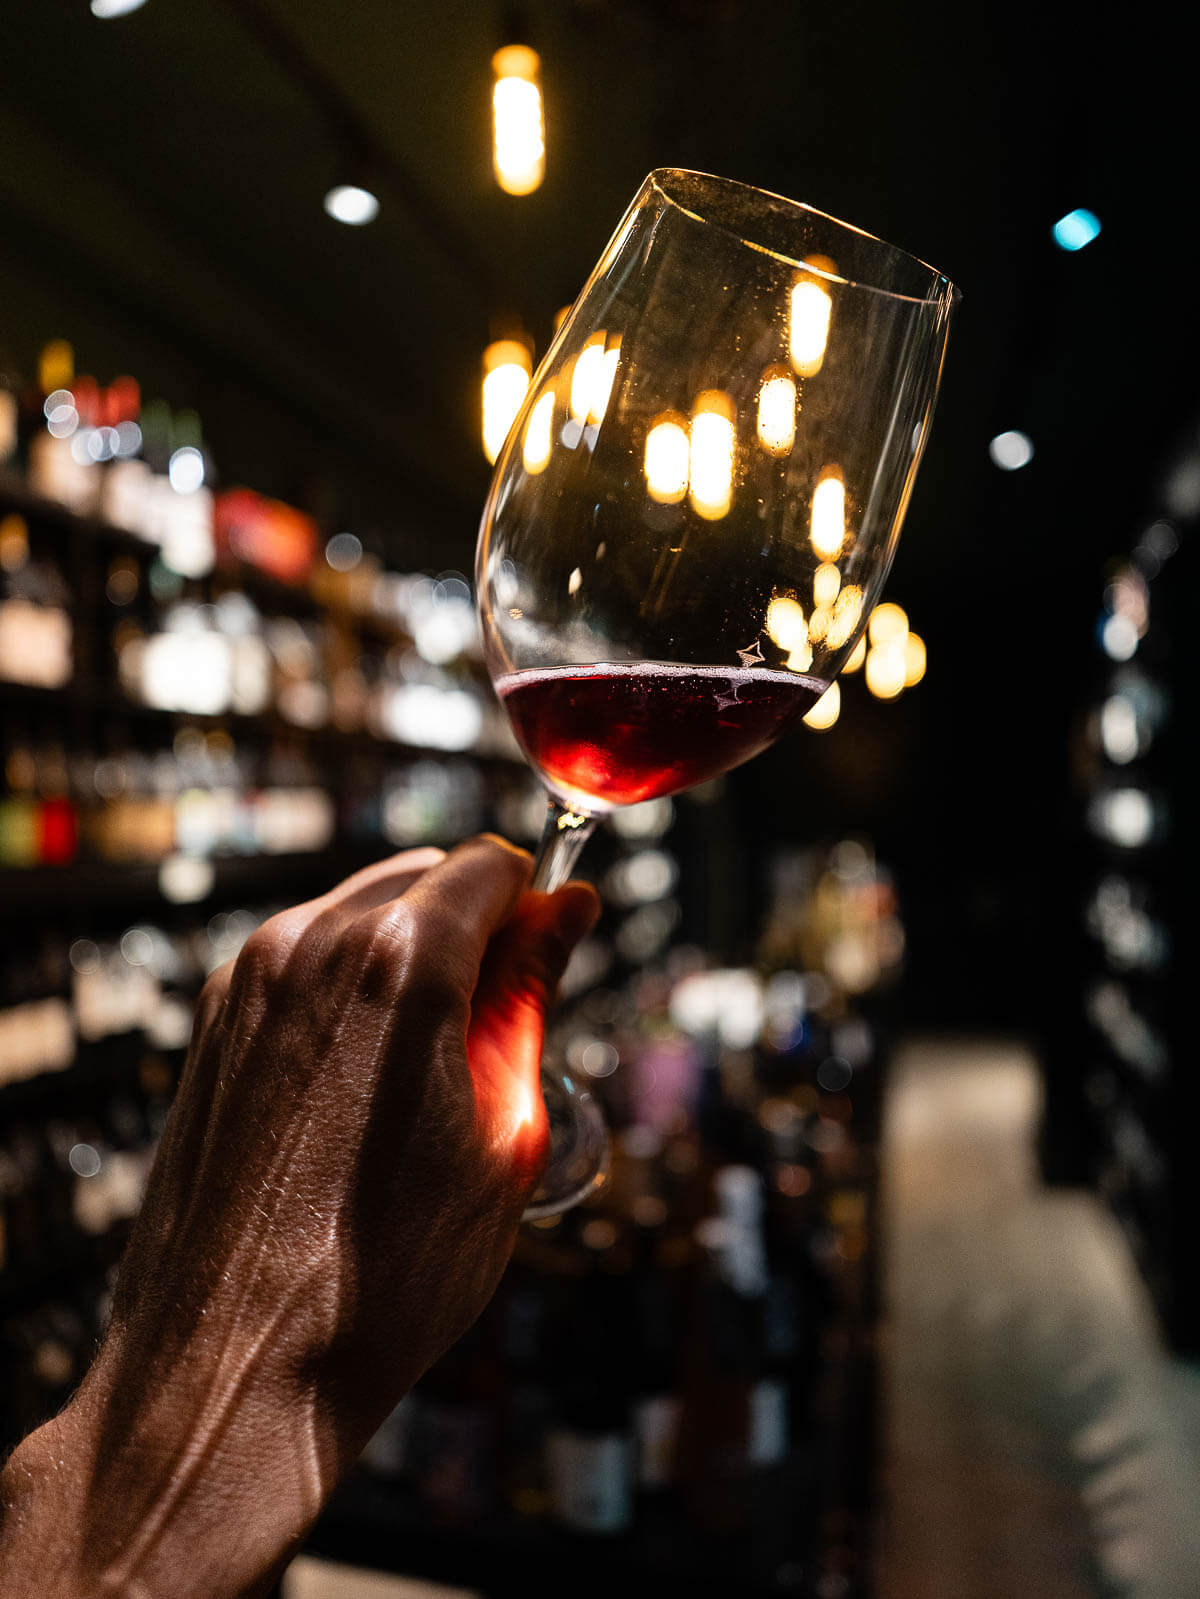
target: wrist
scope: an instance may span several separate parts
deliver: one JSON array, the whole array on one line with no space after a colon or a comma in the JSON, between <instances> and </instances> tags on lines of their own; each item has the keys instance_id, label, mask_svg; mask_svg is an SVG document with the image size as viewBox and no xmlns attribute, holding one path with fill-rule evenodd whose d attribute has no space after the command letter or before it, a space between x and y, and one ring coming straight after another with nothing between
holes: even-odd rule
<instances>
[{"instance_id":1,"label":"wrist","mask_svg":"<svg viewBox=\"0 0 1200 1599\"><path fill-rule=\"evenodd\" d=\"M47 1591L66 1599L244 1599L287 1559L314 1520L324 1498L311 1408L267 1381L231 1383L218 1365L181 1350L168 1371L135 1371L134 1352L112 1337L70 1405L18 1446L0 1478L0 1589L7 1599L40 1599Z\"/></svg>"}]
</instances>

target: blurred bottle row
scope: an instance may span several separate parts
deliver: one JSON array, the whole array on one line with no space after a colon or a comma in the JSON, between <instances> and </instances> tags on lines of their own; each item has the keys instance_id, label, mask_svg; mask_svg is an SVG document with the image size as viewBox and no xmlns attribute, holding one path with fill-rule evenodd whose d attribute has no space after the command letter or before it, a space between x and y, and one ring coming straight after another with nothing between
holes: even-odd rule
<instances>
[{"instance_id":1,"label":"blurred bottle row","mask_svg":"<svg viewBox=\"0 0 1200 1599\"><path fill-rule=\"evenodd\" d=\"M695 951L677 950L660 970L583 996L554 1031L551 1046L592 1079L616 1134L607 1185L577 1211L524 1228L500 1293L475 1328L422 1380L369 1444L361 1469L437 1526L475 1526L514 1517L606 1539L629 1539L645 1556L663 1539L679 1571L714 1544L738 1549L745 1592L815 1591L821 1517L841 1514L870 1478L869 1448L857 1455L834 1392L864 1383L874 1331L874 1191L882 1034L820 971L711 970ZM832 1557L847 1592L861 1551L847 1538ZM827 1427L835 1414L845 1455Z\"/></svg>"},{"instance_id":2,"label":"blurred bottle row","mask_svg":"<svg viewBox=\"0 0 1200 1599\"><path fill-rule=\"evenodd\" d=\"M1187 820L1195 806L1195 677L1190 650L1190 597L1194 587L1196 502L1179 500L1178 486L1198 464L1190 445L1155 493L1162 513L1149 520L1122 558L1109 565L1097 613L1094 653L1086 699L1079 709L1074 754L1081 841L1079 884L1082 956L1075 975L1077 998L1073 1029L1048 1080L1046 1149L1053 1168L1059 1149L1072 1150L1078 1175L1094 1183L1122 1223L1172 1343L1184 1355L1200 1354L1200 1298L1191 1264L1197 1212L1194 1184L1194 1097L1190 1068L1191 1023L1183 978L1194 924L1195 847Z\"/></svg>"}]
</instances>

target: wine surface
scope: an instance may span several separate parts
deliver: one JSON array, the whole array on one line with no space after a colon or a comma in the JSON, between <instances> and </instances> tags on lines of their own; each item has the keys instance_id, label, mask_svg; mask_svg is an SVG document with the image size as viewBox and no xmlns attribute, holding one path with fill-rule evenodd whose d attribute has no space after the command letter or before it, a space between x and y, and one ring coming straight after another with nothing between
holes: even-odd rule
<instances>
[{"instance_id":1,"label":"wine surface","mask_svg":"<svg viewBox=\"0 0 1200 1599\"><path fill-rule=\"evenodd\" d=\"M583 808L600 811L680 791L737 766L764 749L808 711L827 685L818 679L780 670L630 662L567 666L519 671L500 677L495 685L522 749L561 797Z\"/></svg>"}]
</instances>

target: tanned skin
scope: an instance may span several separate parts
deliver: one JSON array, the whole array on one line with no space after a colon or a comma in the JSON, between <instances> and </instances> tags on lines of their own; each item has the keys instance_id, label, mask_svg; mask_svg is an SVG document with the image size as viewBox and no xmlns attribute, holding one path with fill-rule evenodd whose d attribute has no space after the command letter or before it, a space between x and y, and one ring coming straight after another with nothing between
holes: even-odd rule
<instances>
[{"instance_id":1,"label":"tanned skin","mask_svg":"<svg viewBox=\"0 0 1200 1599\"><path fill-rule=\"evenodd\" d=\"M550 896L528 892L529 856L496 839L482 836L451 852L409 851L353 876L328 894L269 919L203 988L185 1069L120 1273L109 1330L83 1385L61 1414L19 1444L0 1477L0 1590L7 1599L249 1599L267 1591L374 1430L417 1379L478 1317L504 1272L522 1211L545 1162L549 1138L537 1081L544 1015L573 945L593 923L599 906L591 889L574 883Z\"/></svg>"}]
</instances>

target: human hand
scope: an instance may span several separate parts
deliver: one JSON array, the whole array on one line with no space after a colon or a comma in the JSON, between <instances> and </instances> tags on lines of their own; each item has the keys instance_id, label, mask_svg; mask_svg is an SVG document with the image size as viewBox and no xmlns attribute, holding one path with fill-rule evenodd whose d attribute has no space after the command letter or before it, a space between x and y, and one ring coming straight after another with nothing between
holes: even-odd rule
<instances>
[{"instance_id":1,"label":"human hand","mask_svg":"<svg viewBox=\"0 0 1200 1599\"><path fill-rule=\"evenodd\" d=\"M178 1565L180 1528L187 1530L197 1594L236 1594L302 1536L339 1476L398 1398L480 1313L503 1272L523 1208L546 1159L548 1136L538 1083L544 1012L573 945L596 917L595 894L578 883L549 896L525 892L529 858L497 839L478 838L449 854L418 850L367 869L324 896L268 920L202 992L186 1067L120 1276L109 1334L92 1371L48 1441L90 1453L81 1534L89 1569L106 1573L98 1592L187 1594ZM200 1553L217 1544L217 1566Z\"/></svg>"}]
</instances>

